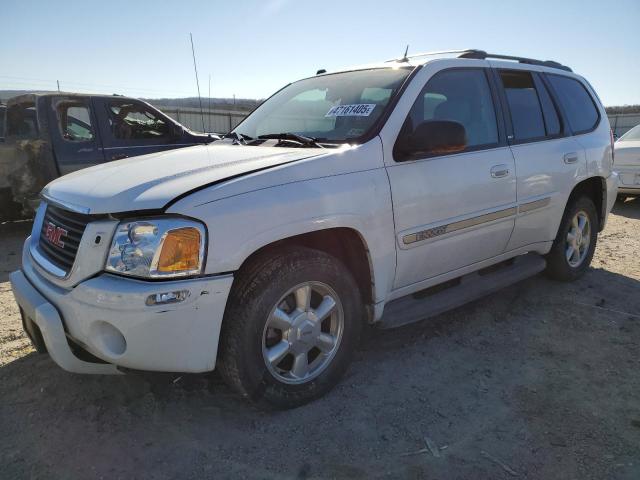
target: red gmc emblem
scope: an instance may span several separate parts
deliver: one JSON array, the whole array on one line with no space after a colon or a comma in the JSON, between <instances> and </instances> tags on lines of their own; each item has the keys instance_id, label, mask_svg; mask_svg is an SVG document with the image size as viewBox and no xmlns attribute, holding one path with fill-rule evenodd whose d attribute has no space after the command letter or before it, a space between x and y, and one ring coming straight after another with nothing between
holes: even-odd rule
<instances>
[{"instance_id":1,"label":"red gmc emblem","mask_svg":"<svg viewBox=\"0 0 640 480\"><path fill-rule=\"evenodd\" d=\"M45 236L50 243L64 249L65 243L60 239L68 234L67 230L57 226L50 222L48 222L46 226Z\"/></svg>"}]
</instances>

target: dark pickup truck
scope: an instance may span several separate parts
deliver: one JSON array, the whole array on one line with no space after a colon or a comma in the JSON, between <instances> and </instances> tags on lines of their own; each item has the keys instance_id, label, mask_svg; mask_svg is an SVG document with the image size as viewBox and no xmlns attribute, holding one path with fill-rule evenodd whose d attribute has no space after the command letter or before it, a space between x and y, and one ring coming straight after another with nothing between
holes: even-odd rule
<instances>
[{"instance_id":1,"label":"dark pickup truck","mask_svg":"<svg viewBox=\"0 0 640 480\"><path fill-rule=\"evenodd\" d=\"M165 150L213 142L218 136L192 132L146 102L117 95L94 95L63 93L45 93L41 94L26 94L9 99L0 109L4 127L0 132L0 220L13 219L30 214L37 205L39 192L51 180L76 170L106 162Z\"/></svg>"}]
</instances>

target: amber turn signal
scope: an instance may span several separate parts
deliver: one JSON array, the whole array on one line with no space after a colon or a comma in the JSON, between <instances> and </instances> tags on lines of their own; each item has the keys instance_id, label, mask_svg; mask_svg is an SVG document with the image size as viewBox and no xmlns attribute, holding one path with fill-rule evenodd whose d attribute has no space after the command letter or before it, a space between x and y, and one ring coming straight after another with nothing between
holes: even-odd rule
<instances>
[{"instance_id":1,"label":"amber turn signal","mask_svg":"<svg viewBox=\"0 0 640 480\"><path fill-rule=\"evenodd\" d=\"M166 234L159 257L156 271L164 273L187 272L192 272L200 269L200 252L201 236L198 228L188 227L171 230Z\"/></svg>"}]
</instances>

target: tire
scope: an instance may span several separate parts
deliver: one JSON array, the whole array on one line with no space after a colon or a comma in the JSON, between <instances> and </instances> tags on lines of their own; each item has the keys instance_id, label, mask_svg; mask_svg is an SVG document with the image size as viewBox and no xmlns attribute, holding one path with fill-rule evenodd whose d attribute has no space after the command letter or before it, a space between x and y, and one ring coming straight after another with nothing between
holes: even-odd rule
<instances>
[{"instance_id":1,"label":"tire","mask_svg":"<svg viewBox=\"0 0 640 480\"><path fill-rule=\"evenodd\" d=\"M302 247L289 247L270 251L258 256L241 269L234 283L223 320L218 360L218 367L226 383L246 398L265 407L281 409L294 408L320 397L336 385L346 370L358 345L363 321L363 309L359 290L353 276L339 260L321 251ZM333 300L334 306L325 320L317 322L315 312L322 318L331 304L327 297ZM306 308L312 313L304 313L304 298L310 298ZM304 292L313 292L307 297ZM304 372L305 364L309 372Z\"/></svg>"},{"instance_id":2,"label":"tire","mask_svg":"<svg viewBox=\"0 0 640 480\"><path fill-rule=\"evenodd\" d=\"M570 200L565 210L556 238L550 251L546 256L547 265L546 272L549 277L562 281L572 281L582 276L591 263L596 247L599 224L595 206L592 200L584 195ZM582 218L586 218L588 230L584 229L580 234L576 236L576 218L579 225ZM574 239L577 237L576 243L572 243L570 238ZM574 246L579 243L577 252ZM581 242L589 242L586 246ZM568 237L571 232L572 236Z\"/></svg>"}]
</instances>

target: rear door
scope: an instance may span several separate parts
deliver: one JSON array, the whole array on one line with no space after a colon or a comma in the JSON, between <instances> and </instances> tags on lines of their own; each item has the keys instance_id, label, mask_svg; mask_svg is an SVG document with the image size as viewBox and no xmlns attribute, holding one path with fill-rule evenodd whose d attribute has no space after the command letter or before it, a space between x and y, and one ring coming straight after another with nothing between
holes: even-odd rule
<instances>
[{"instance_id":1,"label":"rear door","mask_svg":"<svg viewBox=\"0 0 640 480\"><path fill-rule=\"evenodd\" d=\"M111 98L95 98L97 109L101 118L100 125L101 131L104 141L104 149L106 161L110 161L176 148L193 144L193 142L185 142L181 135L177 132L176 124L163 114L144 103L136 100L115 97Z\"/></svg>"},{"instance_id":2,"label":"rear door","mask_svg":"<svg viewBox=\"0 0 640 480\"><path fill-rule=\"evenodd\" d=\"M65 96L61 97L52 97L49 112L50 133L56 160L60 174L64 175L77 170L102 163L104 159L99 133L95 127L97 123L90 97Z\"/></svg>"},{"instance_id":3,"label":"rear door","mask_svg":"<svg viewBox=\"0 0 640 480\"><path fill-rule=\"evenodd\" d=\"M414 133L419 123L431 121L454 121L465 127L467 141L465 151L455 153L441 153L421 158L401 159L394 152L394 161L386 163L391 186L398 251L395 288L403 288L419 282L496 256L504 252L513 228L515 215L516 183L513 159L502 130L500 112L496 107L497 97L487 68L451 68L438 71L428 78L405 119L400 135L407 129Z\"/></svg>"},{"instance_id":4,"label":"rear door","mask_svg":"<svg viewBox=\"0 0 640 480\"><path fill-rule=\"evenodd\" d=\"M517 173L517 193L518 213L513 234L508 245L508 250L554 240L570 192L579 179L586 177L586 159L584 150L571 135L571 129L563 117L561 107L553 95L543 74L515 66L508 68L497 68L495 72L504 106L508 137L515 161L515 169Z\"/></svg>"}]
</instances>

